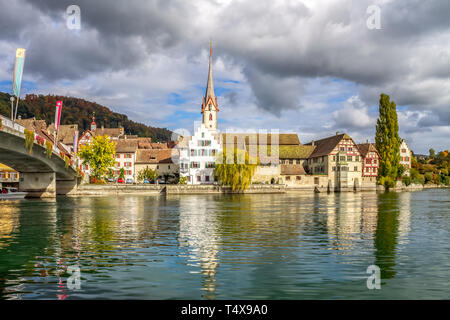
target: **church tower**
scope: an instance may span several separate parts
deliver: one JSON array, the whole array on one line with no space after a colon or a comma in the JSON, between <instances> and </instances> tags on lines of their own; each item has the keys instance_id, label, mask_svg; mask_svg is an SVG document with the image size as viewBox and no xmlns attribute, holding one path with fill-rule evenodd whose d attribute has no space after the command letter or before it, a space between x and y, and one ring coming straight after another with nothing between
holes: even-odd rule
<instances>
[{"instance_id":1,"label":"church tower","mask_svg":"<svg viewBox=\"0 0 450 320\"><path fill-rule=\"evenodd\" d=\"M217 130L217 117L219 109L218 110L217 98L215 95L214 90L212 72L212 43L210 43L209 69L207 84L205 95L203 98L202 107L202 111L203 117L202 122L208 130L215 131Z\"/></svg>"}]
</instances>

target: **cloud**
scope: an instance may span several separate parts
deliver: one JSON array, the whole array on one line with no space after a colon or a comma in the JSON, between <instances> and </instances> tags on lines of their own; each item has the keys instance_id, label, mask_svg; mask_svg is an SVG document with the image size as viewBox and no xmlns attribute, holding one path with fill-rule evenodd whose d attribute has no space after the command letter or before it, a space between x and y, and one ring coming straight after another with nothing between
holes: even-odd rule
<instances>
[{"instance_id":1,"label":"cloud","mask_svg":"<svg viewBox=\"0 0 450 320\"><path fill-rule=\"evenodd\" d=\"M217 82L222 78L238 81L219 84L227 90L219 101L224 124L231 125L236 121L243 125L266 126L298 130L301 136L312 137L340 128L362 138L373 136L379 94L385 92L411 115L422 114L416 125L429 131L423 143L434 144L439 140L450 138L446 129L450 124L450 2L434 0L262 0L257 2L240 0L233 1L133 0L122 2L80 0L76 3L81 7L81 30L75 32L67 29L65 23L65 10L72 0L0 0L0 81L11 80L14 51L18 46L27 48L24 80L36 82L36 92L60 94L71 93L106 104L116 110L130 112L133 119L148 123L175 126L188 124L175 113L181 110L187 114L197 115L206 79L209 38L213 38L214 76ZM370 30L366 27L367 7L373 4L380 6L382 29ZM184 102L178 108L167 106L167 97L171 92L182 93ZM400 128L407 139L415 137L409 123L400 122Z\"/></svg>"},{"instance_id":2,"label":"cloud","mask_svg":"<svg viewBox=\"0 0 450 320\"><path fill-rule=\"evenodd\" d=\"M345 103L343 108L333 112L333 118L336 124L335 123L336 128L345 129L363 129L374 126L376 122L375 118L371 117L368 113L368 108L364 102L360 100L359 96L351 96Z\"/></svg>"}]
</instances>

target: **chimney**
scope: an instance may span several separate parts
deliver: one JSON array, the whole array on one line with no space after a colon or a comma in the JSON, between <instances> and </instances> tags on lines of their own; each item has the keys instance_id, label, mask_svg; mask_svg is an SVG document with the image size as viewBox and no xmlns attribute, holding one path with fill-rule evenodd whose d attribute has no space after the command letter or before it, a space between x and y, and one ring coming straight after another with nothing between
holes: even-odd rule
<instances>
[{"instance_id":1,"label":"chimney","mask_svg":"<svg viewBox=\"0 0 450 320\"><path fill-rule=\"evenodd\" d=\"M367 138L366 143L369 143L369 140Z\"/></svg>"},{"instance_id":2,"label":"chimney","mask_svg":"<svg viewBox=\"0 0 450 320\"><path fill-rule=\"evenodd\" d=\"M313 140L311 144L313 146L315 146L315 141Z\"/></svg>"},{"instance_id":3,"label":"chimney","mask_svg":"<svg viewBox=\"0 0 450 320\"><path fill-rule=\"evenodd\" d=\"M339 135L339 131L336 131L336 136Z\"/></svg>"}]
</instances>

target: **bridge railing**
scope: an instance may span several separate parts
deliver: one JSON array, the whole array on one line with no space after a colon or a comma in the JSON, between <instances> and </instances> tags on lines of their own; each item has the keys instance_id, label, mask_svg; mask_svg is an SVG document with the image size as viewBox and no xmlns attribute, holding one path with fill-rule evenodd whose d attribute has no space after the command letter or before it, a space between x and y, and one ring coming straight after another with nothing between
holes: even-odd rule
<instances>
[{"instance_id":1,"label":"bridge railing","mask_svg":"<svg viewBox=\"0 0 450 320\"><path fill-rule=\"evenodd\" d=\"M25 133L25 127L17 123L12 121L4 116L0 115L2 122L1 122L3 127L7 127L21 133ZM58 156L64 160L65 160L64 154L66 154L60 150L56 145L57 144L53 143L53 153ZM75 161L72 160L70 164L71 168L72 167L75 171L76 169L74 165ZM35 134L35 139L34 143L35 143L39 144L37 140L36 139L38 136L38 134ZM43 145L45 146L45 137Z\"/></svg>"},{"instance_id":2,"label":"bridge railing","mask_svg":"<svg viewBox=\"0 0 450 320\"><path fill-rule=\"evenodd\" d=\"M2 126L5 126L20 132L23 133L24 133L25 128L19 124L14 122L7 118L1 115L0 116L1 120L2 118Z\"/></svg>"}]
</instances>

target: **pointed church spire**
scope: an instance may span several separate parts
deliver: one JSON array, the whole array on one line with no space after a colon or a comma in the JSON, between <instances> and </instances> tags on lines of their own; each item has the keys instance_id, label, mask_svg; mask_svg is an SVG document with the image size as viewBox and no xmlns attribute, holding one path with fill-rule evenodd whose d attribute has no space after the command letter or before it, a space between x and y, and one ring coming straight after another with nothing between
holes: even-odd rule
<instances>
[{"instance_id":1,"label":"pointed church spire","mask_svg":"<svg viewBox=\"0 0 450 320\"><path fill-rule=\"evenodd\" d=\"M210 49L209 64L209 68L207 84L204 100L204 105L208 104L208 99L212 98L214 104L217 108L216 101L216 99L214 91L213 79L212 70L212 41L210 41Z\"/></svg>"}]
</instances>

